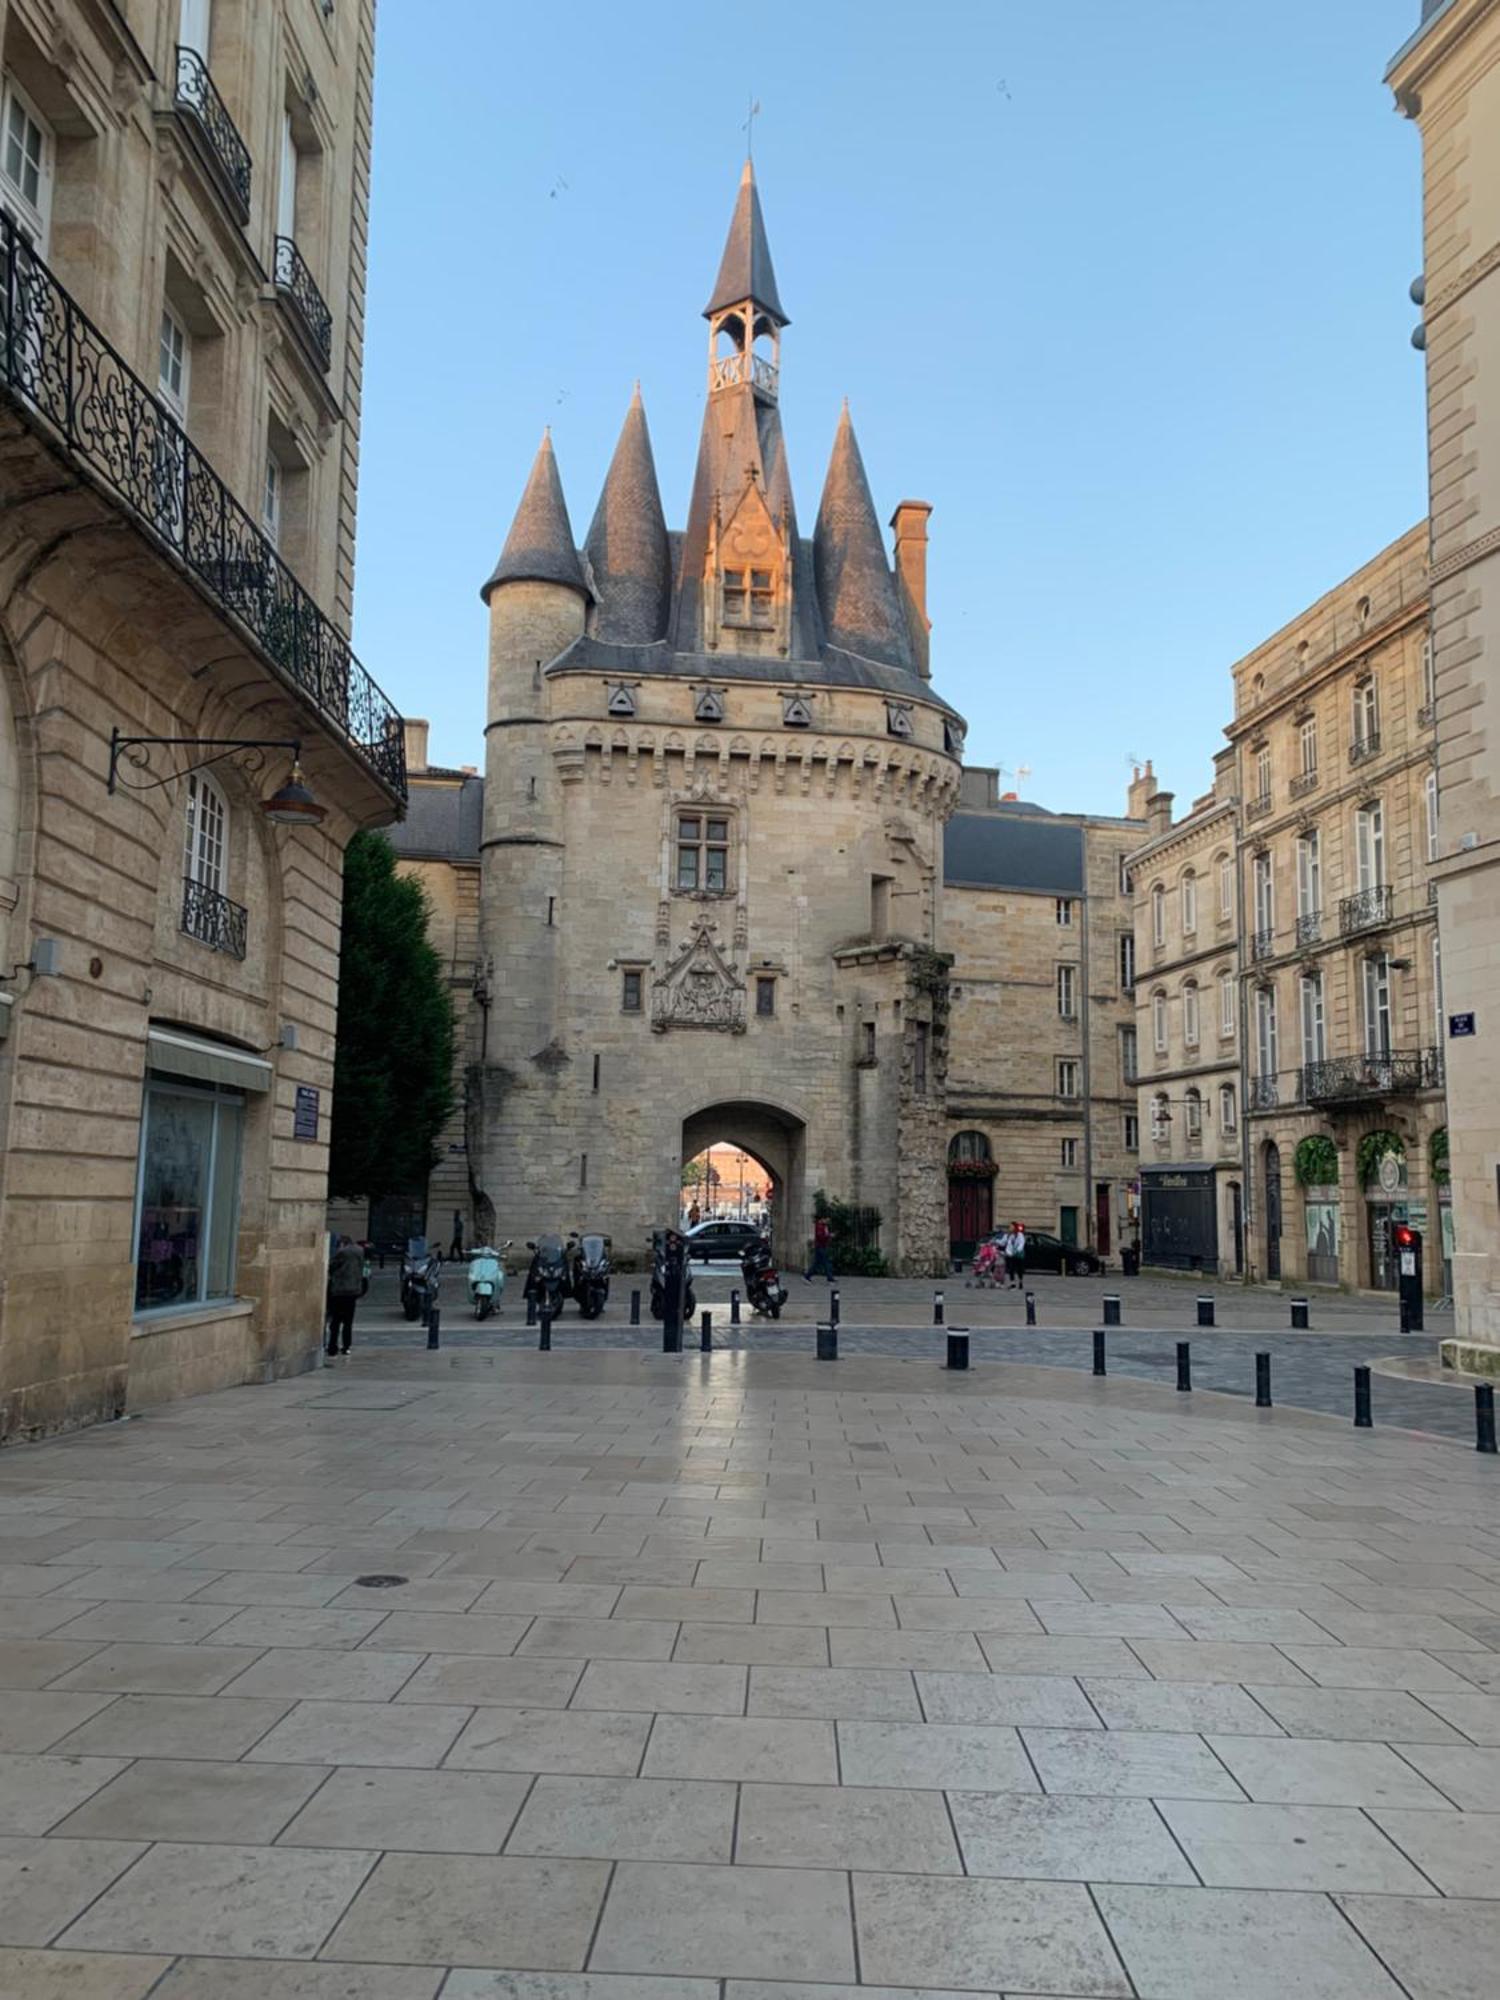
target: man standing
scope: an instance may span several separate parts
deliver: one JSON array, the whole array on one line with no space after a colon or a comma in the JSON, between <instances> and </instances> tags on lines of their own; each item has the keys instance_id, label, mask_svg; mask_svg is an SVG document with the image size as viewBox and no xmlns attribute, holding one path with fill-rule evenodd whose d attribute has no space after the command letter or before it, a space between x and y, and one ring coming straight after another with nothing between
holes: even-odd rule
<instances>
[{"instance_id":1,"label":"man standing","mask_svg":"<svg viewBox=\"0 0 1500 2000\"><path fill-rule=\"evenodd\" d=\"M355 1309L364 1284L364 1258L360 1245L347 1235L340 1235L336 1241L329 1268L328 1291L329 1308L326 1353L329 1358L350 1352Z\"/></svg>"},{"instance_id":2,"label":"man standing","mask_svg":"<svg viewBox=\"0 0 1500 2000\"><path fill-rule=\"evenodd\" d=\"M811 1267L804 1275L806 1282L811 1282L812 1278L820 1273L831 1283L833 1277L831 1245L832 1237L831 1226L827 1217L820 1215L815 1219L813 1241L813 1258Z\"/></svg>"}]
</instances>

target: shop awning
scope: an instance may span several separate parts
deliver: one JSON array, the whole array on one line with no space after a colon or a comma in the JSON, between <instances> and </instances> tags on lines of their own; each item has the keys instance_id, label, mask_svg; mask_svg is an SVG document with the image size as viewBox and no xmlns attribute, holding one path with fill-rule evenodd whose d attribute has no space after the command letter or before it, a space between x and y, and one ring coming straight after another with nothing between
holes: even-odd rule
<instances>
[{"instance_id":1,"label":"shop awning","mask_svg":"<svg viewBox=\"0 0 1500 2000\"><path fill-rule=\"evenodd\" d=\"M272 1088L273 1072L271 1064L261 1057L181 1030L151 1026L148 1031L148 1065L150 1069L178 1077L220 1084L250 1092L265 1093Z\"/></svg>"}]
</instances>

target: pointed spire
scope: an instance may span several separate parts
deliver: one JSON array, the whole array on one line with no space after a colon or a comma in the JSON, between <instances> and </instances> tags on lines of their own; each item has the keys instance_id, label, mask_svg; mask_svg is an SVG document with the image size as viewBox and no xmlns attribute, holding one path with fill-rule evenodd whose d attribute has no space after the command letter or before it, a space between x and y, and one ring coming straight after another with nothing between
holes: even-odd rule
<instances>
[{"instance_id":1,"label":"pointed spire","mask_svg":"<svg viewBox=\"0 0 1500 2000\"><path fill-rule=\"evenodd\" d=\"M599 599L597 637L622 644L651 644L664 637L670 608L671 574L669 542L640 386L637 382L585 544Z\"/></svg>"},{"instance_id":2,"label":"pointed spire","mask_svg":"<svg viewBox=\"0 0 1500 2000\"><path fill-rule=\"evenodd\" d=\"M486 603L496 585L522 580L553 582L571 586L587 596L587 587L578 555L548 427L545 432L498 564L480 594Z\"/></svg>"},{"instance_id":3,"label":"pointed spire","mask_svg":"<svg viewBox=\"0 0 1500 2000\"><path fill-rule=\"evenodd\" d=\"M724 307L751 300L782 327L789 324L780 300L751 160L746 159L719 273L703 316L710 318Z\"/></svg>"},{"instance_id":4,"label":"pointed spire","mask_svg":"<svg viewBox=\"0 0 1500 2000\"><path fill-rule=\"evenodd\" d=\"M816 582L822 612L831 643L866 658L911 670L910 635L901 610L862 460L846 401L838 424L815 529L814 556Z\"/></svg>"}]
</instances>

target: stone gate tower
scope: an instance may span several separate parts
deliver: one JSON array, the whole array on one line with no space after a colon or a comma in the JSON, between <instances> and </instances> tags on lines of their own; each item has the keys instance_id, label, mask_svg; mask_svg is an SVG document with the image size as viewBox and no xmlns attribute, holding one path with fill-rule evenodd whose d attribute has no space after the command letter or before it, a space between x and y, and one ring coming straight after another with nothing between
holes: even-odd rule
<instances>
[{"instance_id":1,"label":"stone gate tower","mask_svg":"<svg viewBox=\"0 0 1500 2000\"><path fill-rule=\"evenodd\" d=\"M814 1190L880 1210L880 1246L895 1269L945 1269L947 970L939 934L943 823L956 801L964 724L930 688L925 600L926 503L903 501L894 513L895 567L889 562L847 407L839 420L813 535L800 533L779 414L783 312L753 176L747 163L710 304L707 403L686 527L667 529L640 391L636 390L583 548L576 544L550 439L544 439L485 597L491 617L481 916L482 1033L468 1080L469 1147L479 1194L505 1237L587 1225L612 1233L618 1253L639 1251L652 1224L676 1218L681 1164L714 1139L739 1144L772 1171L782 1256L793 1264L809 1231Z\"/></svg>"}]
</instances>

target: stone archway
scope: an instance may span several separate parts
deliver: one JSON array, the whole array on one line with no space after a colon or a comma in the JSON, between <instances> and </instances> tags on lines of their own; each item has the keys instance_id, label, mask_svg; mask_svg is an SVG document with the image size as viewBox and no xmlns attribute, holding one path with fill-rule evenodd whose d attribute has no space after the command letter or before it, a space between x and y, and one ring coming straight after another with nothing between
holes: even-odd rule
<instances>
[{"instance_id":1,"label":"stone archway","mask_svg":"<svg viewBox=\"0 0 1500 2000\"><path fill-rule=\"evenodd\" d=\"M782 1255L800 1257L804 1251L799 1237L794 1241L787 1232L800 1232L806 1211L805 1164L805 1125L799 1117L781 1107L758 1100L732 1099L703 1107L683 1119L681 1135L681 1162L683 1166L714 1143L728 1144L746 1153L765 1169L774 1184L771 1207L773 1237Z\"/></svg>"}]
</instances>

